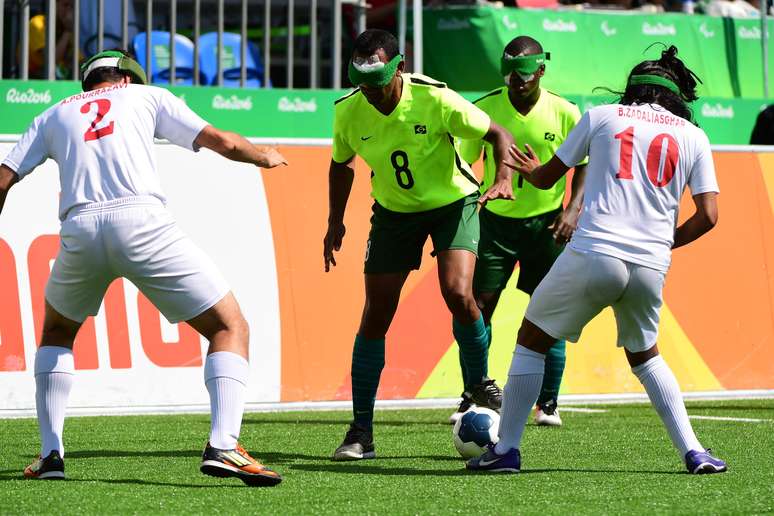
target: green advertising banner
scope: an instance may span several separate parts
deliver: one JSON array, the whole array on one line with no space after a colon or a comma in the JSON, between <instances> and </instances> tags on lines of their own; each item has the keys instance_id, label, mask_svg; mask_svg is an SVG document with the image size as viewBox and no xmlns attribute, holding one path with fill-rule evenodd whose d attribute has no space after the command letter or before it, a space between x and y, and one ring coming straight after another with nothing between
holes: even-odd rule
<instances>
[{"instance_id":1,"label":"green advertising banner","mask_svg":"<svg viewBox=\"0 0 774 516\"><path fill-rule=\"evenodd\" d=\"M194 110L213 125L252 137L275 138L331 138L333 103L346 91L218 88L204 87L174 87L170 89ZM65 81L0 81L0 101L2 105L0 121L0 134L20 134L25 131L35 116L62 99L80 92L80 83ZM749 99L703 98L693 104L694 115L699 124L708 134L713 144L747 144L758 112L767 104L761 99ZM596 105L613 101L612 96L567 95L568 99L576 103L584 111ZM484 93L480 92L465 92L464 96L473 101Z\"/></svg>"},{"instance_id":2,"label":"green advertising banner","mask_svg":"<svg viewBox=\"0 0 774 516\"><path fill-rule=\"evenodd\" d=\"M560 94L592 94L596 87L621 88L630 69L642 60L659 58L662 47L659 43L677 45L680 56L705 83L699 87L699 96L724 97L763 97L759 20L733 20L699 15L663 14L656 16L626 12L602 13L481 7L463 8L426 9L424 13L424 73L457 89L472 91L489 90L500 85L499 60L505 45L517 35L528 35L538 40L551 55L543 85ZM774 22L770 22L770 33L774 28ZM773 52L769 63L774 61Z\"/></svg>"},{"instance_id":3,"label":"green advertising banner","mask_svg":"<svg viewBox=\"0 0 774 516\"><path fill-rule=\"evenodd\" d=\"M329 137L331 132L333 102L346 91L324 90L294 90L235 88L181 87L168 88L176 95L181 98L201 116L214 125L250 136L286 138L310 138ZM4 99L0 129L0 133L17 134L24 131L36 115L60 100L81 91L80 83L68 81L7 81L0 81L0 99Z\"/></svg>"}]
</instances>

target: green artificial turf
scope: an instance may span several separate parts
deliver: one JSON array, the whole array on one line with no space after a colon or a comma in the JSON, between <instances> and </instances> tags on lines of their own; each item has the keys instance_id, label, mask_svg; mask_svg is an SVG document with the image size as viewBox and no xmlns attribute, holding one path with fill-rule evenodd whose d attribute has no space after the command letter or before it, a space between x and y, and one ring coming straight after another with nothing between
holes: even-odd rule
<instances>
[{"instance_id":1,"label":"green artificial turf","mask_svg":"<svg viewBox=\"0 0 774 516\"><path fill-rule=\"evenodd\" d=\"M663 513L754 514L774 511L774 400L689 403L689 414L766 419L759 422L693 420L699 439L729 463L729 473L704 476L688 476L653 410L647 405L610 405L606 414L563 412L564 428L527 428L522 446L524 471L515 475L467 474L453 446L447 410L379 410L375 432L378 459L351 463L333 463L328 459L346 431L348 412L306 412L245 414L241 441L255 456L284 475L284 482L273 488L247 488L239 480L209 478L198 473L198 461L210 427L206 415L99 417L72 417L65 422L66 481L28 481L21 479L21 471L38 449L37 425L33 419L0 420L0 514L56 513L61 514L171 513L278 514L321 513L378 514L579 514L640 514Z\"/></svg>"}]
</instances>

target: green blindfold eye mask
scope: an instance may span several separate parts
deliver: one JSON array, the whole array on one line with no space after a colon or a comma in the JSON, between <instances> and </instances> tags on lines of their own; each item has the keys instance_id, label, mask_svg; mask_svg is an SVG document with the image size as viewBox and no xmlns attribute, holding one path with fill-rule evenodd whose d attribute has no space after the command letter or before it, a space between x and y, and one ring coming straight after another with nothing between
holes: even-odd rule
<instances>
[{"instance_id":1,"label":"green blindfold eye mask","mask_svg":"<svg viewBox=\"0 0 774 516\"><path fill-rule=\"evenodd\" d=\"M396 72L397 68L403 57L399 54L386 63L378 63L362 65L360 64L356 65L350 59L348 70L348 76L351 83L356 87L362 85L381 88L389 84Z\"/></svg>"},{"instance_id":2,"label":"green blindfold eye mask","mask_svg":"<svg viewBox=\"0 0 774 516\"><path fill-rule=\"evenodd\" d=\"M86 80L91 72L98 68L105 67L114 67L130 75L133 83L142 84L147 84L147 78L145 73L141 66L133 59L117 51L104 51L89 58L81 67L82 81Z\"/></svg>"},{"instance_id":3,"label":"green blindfold eye mask","mask_svg":"<svg viewBox=\"0 0 774 516\"><path fill-rule=\"evenodd\" d=\"M514 56L504 53L501 59L501 75L506 76L512 72L516 72L521 75L526 76L533 74L548 60L550 60L550 52L521 56Z\"/></svg>"}]
</instances>

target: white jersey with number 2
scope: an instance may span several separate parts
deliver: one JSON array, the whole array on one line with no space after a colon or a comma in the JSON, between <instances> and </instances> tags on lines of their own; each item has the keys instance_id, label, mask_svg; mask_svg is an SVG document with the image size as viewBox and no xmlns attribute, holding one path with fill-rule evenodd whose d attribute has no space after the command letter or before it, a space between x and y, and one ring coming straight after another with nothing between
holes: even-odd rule
<instances>
[{"instance_id":1,"label":"white jersey with number 2","mask_svg":"<svg viewBox=\"0 0 774 516\"><path fill-rule=\"evenodd\" d=\"M569 245L578 252L592 251L616 257L623 260L666 272L671 262L671 252L681 196L688 185L692 195L719 191L708 138L703 131L689 122L654 104L637 105L609 105L596 107L586 112L555 154L566 166L573 166L589 155L585 181L584 206L575 232Z\"/></svg>"},{"instance_id":2,"label":"white jersey with number 2","mask_svg":"<svg viewBox=\"0 0 774 516\"><path fill-rule=\"evenodd\" d=\"M116 85L71 96L40 114L3 162L22 179L50 156L59 166L61 189L59 212L60 219L64 220L68 211L77 206L129 197L152 196L166 202L155 166L154 137L166 139L175 144L194 150L194 140L207 123L186 106L184 102L165 89L149 86L125 84Z\"/></svg>"}]
</instances>

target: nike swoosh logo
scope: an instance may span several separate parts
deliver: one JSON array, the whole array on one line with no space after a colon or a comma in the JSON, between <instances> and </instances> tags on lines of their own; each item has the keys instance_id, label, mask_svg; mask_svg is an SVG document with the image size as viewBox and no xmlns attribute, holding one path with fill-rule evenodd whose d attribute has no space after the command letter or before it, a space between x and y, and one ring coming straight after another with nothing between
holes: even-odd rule
<instances>
[{"instance_id":1,"label":"nike swoosh logo","mask_svg":"<svg viewBox=\"0 0 774 516\"><path fill-rule=\"evenodd\" d=\"M372 138L372 136L364 137L360 136L362 137L360 137L361 141L365 141L371 138Z\"/></svg>"},{"instance_id":2,"label":"nike swoosh logo","mask_svg":"<svg viewBox=\"0 0 774 516\"><path fill-rule=\"evenodd\" d=\"M496 458L492 460L488 461L487 461L482 458L479 462L479 465L485 467L493 464L499 461L500 459L501 458Z\"/></svg>"}]
</instances>

